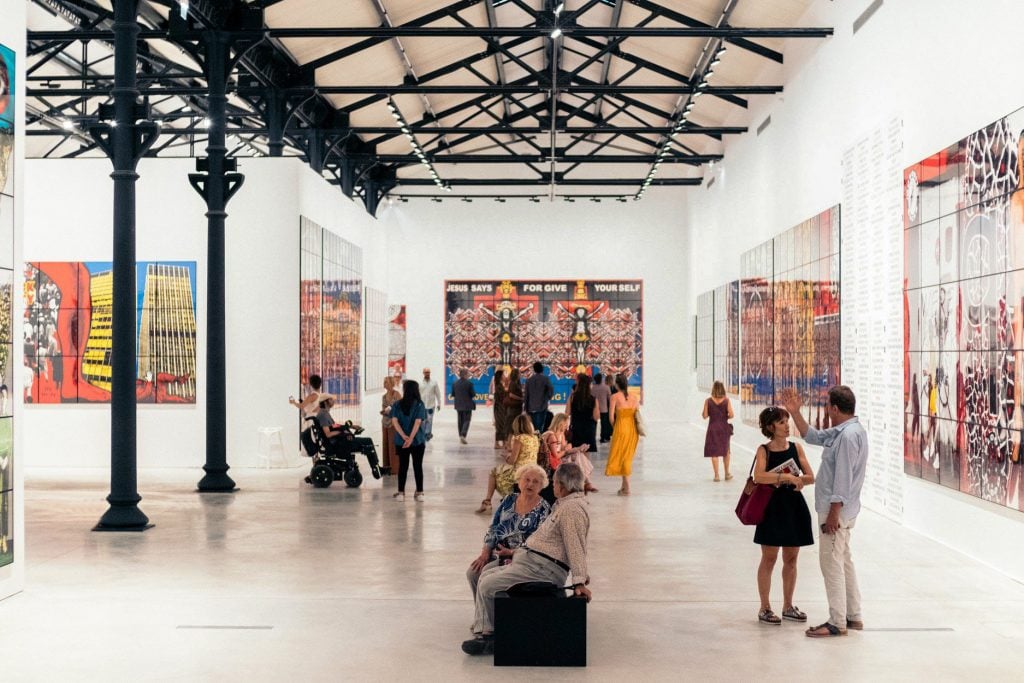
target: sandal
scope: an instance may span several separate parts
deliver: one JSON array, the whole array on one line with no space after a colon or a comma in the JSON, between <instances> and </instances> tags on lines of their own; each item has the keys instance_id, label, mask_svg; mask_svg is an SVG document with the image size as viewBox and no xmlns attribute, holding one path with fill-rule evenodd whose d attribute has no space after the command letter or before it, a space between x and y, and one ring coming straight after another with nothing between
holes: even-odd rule
<instances>
[{"instance_id":1,"label":"sandal","mask_svg":"<svg viewBox=\"0 0 1024 683\"><path fill-rule=\"evenodd\" d=\"M727 473L725 476L725 480L728 481L733 479L734 478L732 474Z\"/></svg>"},{"instance_id":2,"label":"sandal","mask_svg":"<svg viewBox=\"0 0 1024 683\"><path fill-rule=\"evenodd\" d=\"M760 622L772 625L780 625L783 621L770 609L763 609L758 614L758 619Z\"/></svg>"},{"instance_id":3,"label":"sandal","mask_svg":"<svg viewBox=\"0 0 1024 683\"><path fill-rule=\"evenodd\" d=\"M621 489L617 491L617 495L622 496L626 496L630 495L630 491L628 490L623 490Z\"/></svg>"},{"instance_id":4,"label":"sandal","mask_svg":"<svg viewBox=\"0 0 1024 683\"><path fill-rule=\"evenodd\" d=\"M806 636L813 638L844 636L848 634L846 629L841 629L827 622L811 629L808 629L805 633Z\"/></svg>"},{"instance_id":5,"label":"sandal","mask_svg":"<svg viewBox=\"0 0 1024 683\"><path fill-rule=\"evenodd\" d=\"M483 500L480 506L474 511L479 514L483 514L487 512L492 508L492 504L490 500Z\"/></svg>"},{"instance_id":6,"label":"sandal","mask_svg":"<svg viewBox=\"0 0 1024 683\"><path fill-rule=\"evenodd\" d=\"M720 482L720 478L717 476L715 476L713 480L715 482Z\"/></svg>"},{"instance_id":7,"label":"sandal","mask_svg":"<svg viewBox=\"0 0 1024 683\"><path fill-rule=\"evenodd\" d=\"M807 615L801 611L796 606L792 606L789 608L784 610L782 614L782 618L802 622L807 622Z\"/></svg>"}]
</instances>

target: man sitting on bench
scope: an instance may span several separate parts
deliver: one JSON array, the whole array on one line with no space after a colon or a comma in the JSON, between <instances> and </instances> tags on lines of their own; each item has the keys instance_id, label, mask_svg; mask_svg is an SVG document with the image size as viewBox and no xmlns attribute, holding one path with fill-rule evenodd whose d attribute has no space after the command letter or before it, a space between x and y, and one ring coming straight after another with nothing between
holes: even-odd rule
<instances>
[{"instance_id":1,"label":"man sitting on bench","mask_svg":"<svg viewBox=\"0 0 1024 683\"><path fill-rule=\"evenodd\" d=\"M479 578L475 603L474 639L463 642L462 648L465 653L473 655L494 654L494 602L496 593L525 582L544 581L563 587L570 571L573 577L573 593L590 601L589 576L587 566L587 540L589 529L589 513L584 495L585 477L580 467L572 463L563 463L554 473L554 490L557 501L550 515L530 537L526 543L515 551L511 564L492 568L483 572Z\"/></svg>"}]
</instances>

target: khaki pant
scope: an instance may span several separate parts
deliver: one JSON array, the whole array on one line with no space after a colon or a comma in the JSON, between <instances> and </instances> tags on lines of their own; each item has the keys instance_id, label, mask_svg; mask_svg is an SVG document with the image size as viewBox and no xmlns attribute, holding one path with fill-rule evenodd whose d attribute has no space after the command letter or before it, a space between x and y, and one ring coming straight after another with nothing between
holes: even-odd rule
<instances>
[{"instance_id":1,"label":"khaki pant","mask_svg":"<svg viewBox=\"0 0 1024 683\"><path fill-rule=\"evenodd\" d=\"M819 561L824 580L829 609L829 623L844 630L848 621L862 621L861 598L850 550L851 532L855 524L856 518L848 520L840 520L839 528L835 534L820 533L819 542ZM825 522L826 515L819 515L819 526Z\"/></svg>"},{"instance_id":2,"label":"khaki pant","mask_svg":"<svg viewBox=\"0 0 1024 683\"><path fill-rule=\"evenodd\" d=\"M482 572L477 583L475 602L475 617L473 629L475 633L493 633L494 603L496 593L503 591L516 584L532 581L547 581L563 587L568 575L567 571L549 560L520 548L514 551L512 563L504 566L494 566Z\"/></svg>"}]
</instances>

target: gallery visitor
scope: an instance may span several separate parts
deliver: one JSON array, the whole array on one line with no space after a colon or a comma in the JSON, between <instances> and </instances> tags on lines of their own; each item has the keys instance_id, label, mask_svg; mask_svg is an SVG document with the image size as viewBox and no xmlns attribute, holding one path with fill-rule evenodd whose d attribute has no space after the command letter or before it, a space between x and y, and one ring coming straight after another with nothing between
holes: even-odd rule
<instances>
[{"instance_id":1,"label":"gallery visitor","mask_svg":"<svg viewBox=\"0 0 1024 683\"><path fill-rule=\"evenodd\" d=\"M612 430L609 415L609 403L611 395L611 389L605 382L602 373L595 373L593 380L593 385L590 391L597 401L600 417L600 426L599 443L606 443L610 440Z\"/></svg>"},{"instance_id":2,"label":"gallery visitor","mask_svg":"<svg viewBox=\"0 0 1024 683\"><path fill-rule=\"evenodd\" d=\"M483 572L479 578L475 600L474 638L462 643L463 652L473 655L494 654L494 598L497 593L519 583L541 581L563 586L571 573L573 594L590 601L587 543L590 524L588 505L583 494L584 478L579 466L564 462L556 471L554 477L554 489L557 501L548 517L525 543L513 553L512 561L509 565L493 567Z\"/></svg>"},{"instance_id":3,"label":"gallery visitor","mask_svg":"<svg viewBox=\"0 0 1024 683\"><path fill-rule=\"evenodd\" d=\"M590 460L586 455L589 448L589 444L582 444L578 446L570 446L566 437L570 419L563 413L554 416L548 431L541 436L542 450L546 456L548 466L553 474L562 462L571 462L577 464L584 473L585 480L584 493L597 492L597 488L593 486L590 480L594 467ZM553 492L548 495L553 497Z\"/></svg>"},{"instance_id":4,"label":"gallery visitor","mask_svg":"<svg viewBox=\"0 0 1024 683\"><path fill-rule=\"evenodd\" d=\"M383 438L382 442L383 458L387 473L394 474L398 472L398 457L394 439L395 434L391 419L391 406L401 398L401 394L395 387L400 382L400 378L388 376L384 380L384 395L382 396L381 407Z\"/></svg>"},{"instance_id":5,"label":"gallery visitor","mask_svg":"<svg viewBox=\"0 0 1024 683\"><path fill-rule=\"evenodd\" d=\"M721 381L715 380L712 386L711 396L705 400L702 413L702 417L708 421L704 446L704 457L711 459L714 476L713 481L719 482L719 458L723 460L725 477L727 481L733 478L730 472L730 444L733 428L729 421L734 417L733 409L730 401L726 395L724 385Z\"/></svg>"},{"instance_id":6,"label":"gallery visitor","mask_svg":"<svg viewBox=\"0 0 1024 683\"><path fill-rule=\"evenodd\" d=\"M435 411L440 411L442 403L442 397L440 392L440 388L436 381L431 379L431 370L428 368L423 368L423 382L419 387L422 397L422 401L425 407L427 415L423 429L425 441L429 441L433 438L432 429Z\"/></svg>"},{"instance_id":7,"label":"gallery visitor","mask_svg":"<svg viewBox=\"0 0 1024 683\"><path fill-rule=\"evenodd\" d=\"M512 433L512 426L517 417L523 413L524 390L522 385L520 372L518 368L513 367L509 374L505 394L503 398L504 407L504 411L503 415L504 423L502 430L507 439Z\"/></svg>"},{"instance_id":8,"label":"gallery visitor","mask_svg":"<svg viewBox=\"0 0 1024 683\"><path fill-rule=\"evenodd\" d=\"M414 380L406 380L403 384L402 398L391 405L392 426L395 431L394 441L399 459L398 485L393 497L400 502L405 500L405 486L411 461L416 487L414 497L417 502L423 502L423 461L426 441L422 427L427 421L427 412L419 393L419 385Z\"/></svg>"},{"instance_id":9,"label":"gallery visitor","mask_svg":"<svg viewBox=\"0 0 1024 683\"><path fill-rule=\"evenodd\" d=\"M615 378L616 393L612 395L609 408L613 431L605 472L606 476L622 477L622 483L617 495L630 495L630 477L632 473L632 462L640 439L636 424L636 414L639 409L640 397L636 394L630 394L626 375L618 374Z\"/></svg>"},{"instance_id":10,"label":"gallery visitor","mask_svg":"<svg viewBox=\"0 0 1024 683\"><path fill-rule=\"evenodd\" d=\"M829 389L827 410L832 428L818 430L810 427L800 412L802 402L796 391L791 389L783 392L783 402L792 415L798 430L807 443L823 446L815 493L815 506L820 530L819 564L823 575L829 607L829 621L806 631L808 637L826 637L846 635L847 629L862 630L864 626L859 588L851 555L851 534L861 507L860 495L864 482L869 449L867 433L855 415L856 399L850 387L839 385Z\"/></svg>"},{"instance_id":11,"label":"gallery visitor","mask_svg":"<svg viewBox=\"0 0 1024 683\"><path fill-rule=\"evenodd\" d=\"M505 401L507 394L507 379L503 369L499 368L494 371L492 392L493 400L493 411L495 434L495 449L502 449L507 438L509 424L506 418L507 408Z\"/></svg>"},{"instance_id":12,"label":"gallery visitor","mask_svg":"<svg viewBox=\"0 0 1024 683\"><path fill-rule=\"evenodd\" d=\"M477 583L482 572L493 567L510 562L514 550L522 545L536 530L550 512L551 506L539 493L548 486L548 475L537 463L528 463L517 470L515 476L519 491L506 496L495 511L492 521L485 535L483 547L480 554L471 564L466 574L475 599Z\"/></svg>"},{"instance_id":13,"label":"gallery visitor","mask_svg":"<svg viewBox=\"0 0 1024 683\"><path fill-rule=\"evenodd\" d=\"M775 488L760 523L756 527L753 542L761 546L761 557L757 572L757 584L760 601L758 619L761 624L780 625L783 619L805 622L807 617L793 602L797 573L797 565L800 547L814 545L810 513L801 490L815 481L813 472L800 445L790 441L789 412L773 405L759 414L759 429L771 441L758 447L752 469L754 483ZM783 607L781 618L771 609L770 592L773 571L781 549L783 561Z\"/></svg>"},{"instance_id":14,"label":"gallery visitor","mask_svg":"<svg viewBox=\"0 0 1024 683\"><path fill-rule=\"evenodd\" d=\"M596 400L591 393L591 378L584 373L578 373L576 379L576 385L567 404L567 411L570 416L570 426L571 442L574 447L586 444L592 453L597 453L596 432L598 420L600 419L599 407Z\"/></svg>"},{"instance_id":15,"label":"gallery visitor","mask_svg":"<svg viewBox=\"0 0 1024 683\"><path fill-rule=\"evenodd\" d=\"M524 414L518 414L512 422L512 434L508 441L504 457L505 462L491 470L488 477L487 494L475 512L486 513L491 509L493 496L496 490L502 498L511 493L516 482L515 473L525 464L536 463L540 445L539 437L534 433L531 420Z\"/></svg>"},{"instance_id":16,"label":"gallery visitor","mask_svg":"<svg viewBox=\"0 0 1024 683\"><path fill-rule=\"evenodd\" d=\"M454 408L457 413L457 423L460 442L466 444L472 415L476 408L475 393L475 388L469 377L469 372L464 367L459 374L460 378L454 383L452 391Z\"/></svg>"},{"instance_id":17,"label":"gallery visitor","mask_svg":"<svg viewBox=\"0 0 1024 683\"><path fill-rule=\"evenodd\" d=\"M297 401L294 396L289 396L289 403L299 409L301 417L313 416L317 413L320 401L320 394L322 383L321 377L316 374L311 374L308 379L308 391L301 401Z\"/></svg>"},{"instance_id":18,"label":"gallery visitor","mask_svg":"<svg viewBox=\"0 0 1024 683\"><path fill-rule=\"evenodd\" d=\"M539 434L544 431L547 420L549 402L555 393L551 380L544 372L544 365L538 361L532 365L533 374L525 382L525 409L531 418L535 432Z\"/></svg>"}]
</instances>

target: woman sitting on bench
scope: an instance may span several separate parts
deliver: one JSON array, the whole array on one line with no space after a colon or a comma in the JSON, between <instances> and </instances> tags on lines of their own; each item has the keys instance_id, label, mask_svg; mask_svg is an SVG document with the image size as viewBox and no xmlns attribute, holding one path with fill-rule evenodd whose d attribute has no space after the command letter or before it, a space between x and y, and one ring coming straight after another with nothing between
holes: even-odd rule
<instances>
[{"instance_id":1,"label":"woman sitting on bench","mask_svg":"<svg viewBox=\"0 0 1024 683\"><path fill-rule=\"evenodd\" d=\"M543 580L563 587L569 574L573 577L573 593L590 601L592 592L585 586L589 583L587 564L587 540L589 529L589 514L584 494L585 477L579 465L564 462L554 473L554 490L557 500L552 512L525 544L514 551L511 564L491 568L484 571L478 581L475 603L474 639L463 642L462 651L472 655L494 654L494 602L496 594L520 583Z\"/></svg>"},{"instance_id":2,"label":"woman sitting on bench","mask_svg":"<svg viewBox=\"0 0 1024 683\"><path fill-rule=\"evenodd\" d=\"M488 569L510 562L515 549L522 545L536 530L550 512L550 504L540 496L540 492L547 486L548 477L543 468L533 462L520 467L515 473L520 493L511 493L502 500L485 535L483 549L467 570L467 577L475 599L479 576Z\"/></svg>"}]
</instances>

